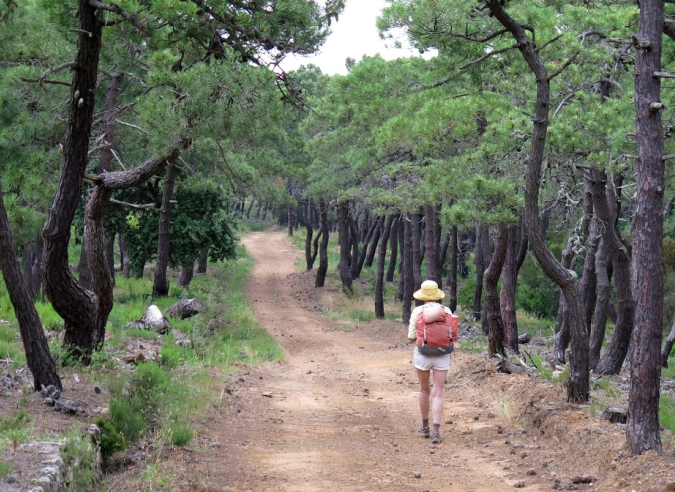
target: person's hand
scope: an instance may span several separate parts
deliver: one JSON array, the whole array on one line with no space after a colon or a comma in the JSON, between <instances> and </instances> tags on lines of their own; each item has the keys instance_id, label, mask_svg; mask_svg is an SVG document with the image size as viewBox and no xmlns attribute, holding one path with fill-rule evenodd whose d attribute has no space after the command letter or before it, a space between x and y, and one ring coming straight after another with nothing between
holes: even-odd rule
<instances>
[{"instance_id":1,"label":"person's hand","mask_svg":"<svg viewBox=\"0 0 675 492\"><path fill-rule=\"evenodd\" d=\"M409 344L411 344L415 343L417 339L415 338L409 338L408 341Z\"/></svg>"}]
</instances>

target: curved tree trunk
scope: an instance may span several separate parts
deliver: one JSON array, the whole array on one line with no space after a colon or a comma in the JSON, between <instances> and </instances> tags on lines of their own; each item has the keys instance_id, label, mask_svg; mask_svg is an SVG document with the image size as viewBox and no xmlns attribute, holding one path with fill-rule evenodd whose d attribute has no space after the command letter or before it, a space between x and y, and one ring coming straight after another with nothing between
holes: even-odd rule
<instances>
[{"instance_id":1,"label":"curved tree trunk","mask_svg":"<svg viewBox=\"0 0 675 492\"><path fill-rule=\"evenodd\" d=\"M418 220L417 214L407 214L404 221L403 234L404 241L402 251L402 264L403 270L402 274L403 282L402 307L402 323L408 323L412 312L411 304L416 286L414 275L414 266L416 262L414 261L412 224Z\"/></svg>"},{"instance_id":2,"label":"curved tree trunk","mask_svg":"<svg viewBox=\"0 0 675 492\"><path fill-rule=\"evenodd\" d=\"M385 279L388 282L393 282L398 259L398 255L399 229L401 220L401 216L399 215L393 220L390 236L390 260Z\"/></svg>"},{"instance_id":3,"label":"curved tree trunk","mask_svg":"<svg viewBox=\"0 0 675 492\"><path fill-rule=\"evenodd\" d=\"M664 143L661 111L651 109L651 104L660 102L660 79L653 74L661 69L661 53L664 16L664 4L662 0L640 0L639 28L636 38L638 43L649 43L649 47L636 49L635 72L636 139L638 143L637 178L637 196L634 220L633 260L635 303L635 327L630 345L630 380L629 403L626 433L630 450L635 455L651 449L661 451L661 441L659 431L660 355L662 331L663 290L664 280L662 261L664 167L663 154Z\"/></svg>"},{"instance_id":4,"label":"curved tree trunk","mask_svg":"<svg viewBox=\"0 0 675 492\"><path fill-rule=\"evenodd\" d=\"M207 272L208 262L208 252L204 250L197 260L197 271L195 271L199 274L204 274Z\"/></svg>"},{"instance_id":5,"label":"curved tree trunk","mask_svg":"<svg viewBox=\"0 0 675 492\"><path fill-rule=\"evenodd\" d=\"M43 260L44 241L40 236L33 242L23 247L23 255L22 259L23 267L23 277L31 299L35 302L42 286L42 280L44 275Z\"/></svg>"},{"instance_id":6,"label":"curved tree trunk","mask_svg":"<svg viewBox=\"0 0 675 492\"><path fill-rule=\"evenodd\" d=\"M353 286L353 280L351 276L349 262L350 248L349 233L348 214L349 214L347 201L343 201L338 204L337 214L338 220L338 228L340 252L340 260L338 265L338 269L343 287L347 291L352 292Z\"/></svg>"},{"instance_id":7,"label":"curved tree trunk","mask_svg":"<svg viewBox=\"0 0 675 492\"><path fill-rule=\"evenodd\" d=\"M372 265L374 260L375 254L377 250L380 238L384 221L384 217L379 217L376 224L370 243L368 244L366 257L365 259L364 266L370 268Z\"/></svg>"},{"instance_id":8,"label":"curved tree trunk","mask_svg":"<svg viewBox=\"0 0 675 492\"><path fill-rule=\"evenodd\" d=\"M169 256L170 234L170 228L172 209L173 192L175 184L176 174L176 167L173 162L167 167L166 174L165 172L159 223L157 258L155 265L153 286L153 290L152 294L153 298L168 296L169 290L169 284L167 273Z\"/></svg>"},{"instance_id":9,"label":"curved tree trunk","mask_svg":"<svg viewBox=\"0 0 675 492\"><path fill-rule=\"evenodd\" d=\"M562 364L566 364L566 357L565 352L570 342L571 336L570 325L567 316L567 311L566 298L562 290L559 295L559 301L556 319L556 323L554 329L554 357L556 361ZM574 254L573 249L574 237L570 236L566 248L562 251L561 266L569 271L571 269Z\"/></svg>"},{"instance_id":10,"label":"curved tree trunk","mask_svg":"<svg viewBox=\"0 0 675 492\"><path fill-rule=\"evenodd\" d=\"M33 377L33 387L36 392L43 386L52 385L59 389L63 389L57 370L56 365L50 353L48 345L38 313L34 305L34 301L21 275L19 259L9 227L9 223L2 195L2 184L0 180L0 251L0 264L5 284L19 324L20 335L22 340L28 366Z\"/></svg>"},{"instance_id":11,"label":"curved tree trunk","mask_svg":"<svg viewBox=\"0 0 675 492\"><path fill-rule=\"evenodd\" d=\"M503 224L499 224L495 229L494 237L494 250L491 261L484 274L485 296L486 314L484 321L487 325L487 329L489 344L489 355L492 356L498 354L505 356L504 343L504 325L502 319L500 308L500 298L498 288L498 284L506 256L508 246L507 229Z\"/></svg>"},{"instance_id":12,"label":"curved tree trunk","mask_svg":"<svg viewBox=\"0 0 675 492\"><path fill-rule=\"evenodd\" d=\"M506 13L499 0L487 0L487 5L497 21L510 31L514 38L522 55L535 77L537 86L536 109L533 121L533 128L526 174L525 205L525 222L528 238L537 261L550 279L559 285L565 296L567 317L572 333L572 356L567 384L567 401L577 403L588 402L590 387L588 361L588 330L585 324L582 302L575 276L569 271L563 268L550 251L541 230L538 203L545 143L549 118L550 100L549 73L541 60L534 44L527 35L523 27Z\"/></svg>"},{"instance_id":13,"label":"curved tree trunk","mask_svg":"<svg viewBox=\"0 0 675 492\"><path fill-rule=\"evenodd\" d=\"M387 246L394 218L394 215L389 215L386 219L383 234L380 242L376 280L375 291L375 317L382 320L385 316L384 305L384 295L383 290L385 267L385 262Z\"/></svg>"},{"instance_id":14,"label":"curved tree trunk","mask_svg":"<svg viewBox=\"0 0 675 492\"><path fill-rule=\"evenodd\" d=\"M80 286L70 272L68 261L68 247L71 226L82 190L83 179L88 161L89 140L91 133L102 32L101 24L96 17L96 9L86 0L79 0L78 10L79 26L77 37L76 69L74 69L69 102L61 171L55 193L43 231L45 242L45 292L57 313L64 319L65 329L64 344L76 346L86 363L93 347L93 336L97 305L93 294Z\"/></svg>"},{"instance_id":15,"label":"curved tree trunk","mask_svg":"<svg viewBox=\"0 0 675 492\"><path fill-rule=\"evenodd\" d=\"M319 249L319 266L315 281L315 287L323 287L325 283L325 279L328 267L328 254L329 232L326 205L324 200L320 198L319 202L321 235L321 241Z\"/></svg>"}]
</instances>

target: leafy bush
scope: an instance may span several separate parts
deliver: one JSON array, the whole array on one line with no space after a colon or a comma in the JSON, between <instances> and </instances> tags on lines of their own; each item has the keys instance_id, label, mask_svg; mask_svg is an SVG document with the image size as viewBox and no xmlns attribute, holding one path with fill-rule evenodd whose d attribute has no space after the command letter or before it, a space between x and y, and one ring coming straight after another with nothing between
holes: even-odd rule
<instances>
[{"instance_id":1,"label":"leafy bush","mask_svg":"<svg viewBox=\"0 0 675 492\"><path fill-rule=\"evenodd\" d=\"M125 441L124 437L115 427L111 422L107 421L100 417L93 422L99 427L101 435L100 438L100 447L103 459L105 461L116 452L125 449Z\"/></svg>"}]
</instances>

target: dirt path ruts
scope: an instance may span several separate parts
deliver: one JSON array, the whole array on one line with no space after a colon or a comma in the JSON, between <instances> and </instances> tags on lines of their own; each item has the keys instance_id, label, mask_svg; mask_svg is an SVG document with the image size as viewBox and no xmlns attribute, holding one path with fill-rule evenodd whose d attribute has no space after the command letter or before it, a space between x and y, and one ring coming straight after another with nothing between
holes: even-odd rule
<instances>
[{"instance_id":1,"label":"dirt path ruts","mask_svg":"<svg viewBox=\"0 0 675 492\"><path fill-rule=\"evenodd\" d=\"M392 347L385 342L362 334L342 331L318 312L312 274L296 273L294 262L299 257L284 232L262 232L249 235L243 243L256 262L246 291L257 319L279 342L286 352L286 362L249 373L239 382L234 421L222 430L222 476L217 481L223 490L250 491L491 491L511 489L515 482L504 463L512 460L491 453L490 444L472 439L472 431L492 424L473 420L473 404L463 400L452 382L453 368L446 387L445 418L454 420L451 425L443 425L444 443L434 447L415 433L418 422L417 390L409 347ZM525 491L545 490L537 479L528 482ZM405 340L405 327L401 326L400 343Z\"/></svg>"}]
</instances>

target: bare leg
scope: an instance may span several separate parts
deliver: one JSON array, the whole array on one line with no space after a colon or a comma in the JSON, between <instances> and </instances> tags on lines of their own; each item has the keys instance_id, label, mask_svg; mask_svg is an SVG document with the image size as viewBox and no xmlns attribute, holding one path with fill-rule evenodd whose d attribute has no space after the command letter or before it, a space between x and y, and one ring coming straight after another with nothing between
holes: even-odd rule
<instances>
[{"instance_id":1,"label":"bare leg","mask_svg":"<svg viewBox=\"0 0 675 492\"><path fill-rule=\"evenodd\" d=\"M445 371L433 369L433 388L431 392L433 422L434 426L441 424L443 416L443 390L448 371L444 370ZM428 414L428 401L427 399L427 416Z\"/></svg>"},{"instance_id":2,"label":"bare leg","mask_svg":"<svg viewBox=\"0 0 675 492\"><path fill-rule=\"evenodd\" d=\"M429 417L430 402L429 400L431 392L430 387L430 371L425 371L418 369L416 369L420 386L419 403L422 419L428 421Z\"/></svg>"}]
</instances>

